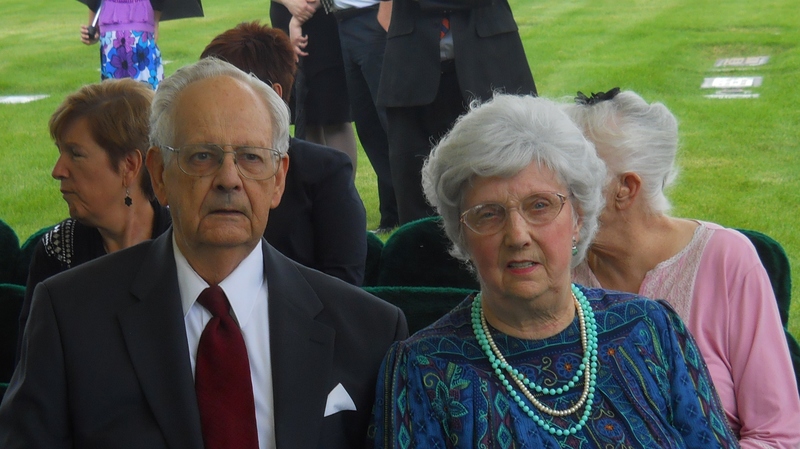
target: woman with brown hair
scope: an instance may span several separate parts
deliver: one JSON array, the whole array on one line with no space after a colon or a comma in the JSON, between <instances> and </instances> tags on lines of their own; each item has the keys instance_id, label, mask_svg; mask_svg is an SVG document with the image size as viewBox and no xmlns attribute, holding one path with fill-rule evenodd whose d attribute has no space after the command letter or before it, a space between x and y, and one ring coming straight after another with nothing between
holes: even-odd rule
<instances>
[{"instance_id":1,"label":"woman with brown hair","mask_svg":"<svg viewBox=\"0 0 800 449\"><path fill-rule=\"evenodd\" d=\"M144 164L144 154L149 147L148 135L150 107L154 92L148 85L129 79L120 79L87 85L67 97L52 115L49 124L50 134L60 152L51 176L60 182L60 191L69 208L70 217L58 224L44 236L35 249L30 268L25 298L20 315L20 342L27 321L33 291L38 283L58 273L106 254L129 247L157 236L169 228L171 222L168 211L155 200L148 172Z\"/></svg>"}]
</instances>

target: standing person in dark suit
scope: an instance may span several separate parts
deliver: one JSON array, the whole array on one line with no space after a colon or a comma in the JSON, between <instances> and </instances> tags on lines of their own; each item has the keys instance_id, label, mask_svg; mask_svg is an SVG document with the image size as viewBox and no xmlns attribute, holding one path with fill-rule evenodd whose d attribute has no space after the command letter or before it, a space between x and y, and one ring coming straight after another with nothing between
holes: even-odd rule
<instances>
[{"instance_id":1,"label":"standing person in dark suit","mask_svg":"<svg viewBox=\"0 0 800 449\"><path fill-rule=\"evenodd\" d=\"M0 409L0 448L69 448L100 447L129 448L362 448L380 361L391 342L407 335L405 319L399 310L351 285L291 261L262 239L270 210L279 204L286 177L289 113L282 99L266 84L217 59L209 58L181 69L163 82L155 96L151 118L151 146L146 159L158 201L170 207L174 229L158 238L87 263L46 280L36 288L21 359Z\"/></svg>"},{"instance_id":2,"label":"standing person in dark suit","mask_svg":"<svg viewBox=\"0 0 800 449\"><path fill-rule=\"evenodd\" d=\"M381 24L378 17L380 0L324 0L315 2L315 6L324 7L324 12L335 17L338 24L338 34L344 66L351 109L359 139L377 176L377 183L379 199L380 223L376 232L387 233L399 225L395 190L392 181L387 133L387 122L385 108L376 106L386 40L386 31ZM294 16L289 25L290 35L299 55L308 57L321 50L312 47L319 38L311 35L303 36L304 21L300 16Z\"/></svg>"},{"instance_id":3,"label":"standing person in dark suit","mask_svg":"<svg viewBox=\"0 0 800 449\"><path fill-rule=\"evenodd\" d=\"M388 131L391 171L397 199L400 224L435 214L424 198L421 185L421 166L432 147L451 127L456 118L464 113L472 99L489 100L495 90L513 94L536 94L536 88L510 7L507 0L393 0L378 100L378 104L387 107Z\"/></svg>"},{"instance_id":4,"label":"standing person in dark suit","mask_svg":"<svg viewBox=\"0 0 800 449\"><path fill-rule=\"evenodd\" d=\"M353 180L353 166L347 155L331 148L292 138L288 150L290 164L286 179L286 185L280 205L273 210L264 235L268 242L286 256L302 264L339 278L354 285L361 285L364 277L366 258L366 212ZM288 37L282 30L253 22L240 24L214 38L202 52L201 58L214 57L227 61L247 73L251 73L272 87L288 104L296 67L294 52Z\"/></svg>"}]
</instances>

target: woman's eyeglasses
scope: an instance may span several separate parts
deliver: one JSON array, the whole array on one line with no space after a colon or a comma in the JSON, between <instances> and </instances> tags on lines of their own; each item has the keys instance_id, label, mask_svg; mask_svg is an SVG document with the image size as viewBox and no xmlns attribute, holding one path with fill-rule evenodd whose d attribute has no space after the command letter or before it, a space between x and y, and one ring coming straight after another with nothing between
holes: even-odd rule
<instances>
[{"instance_id":1,"label":"woman's eyeglasses","mask_svg":"<svg viewBox=\"0 0 800 449\"><path fill-rule=\"evenodd\" d=\"M560 213L567 199L565 195L554 192L539 192L531 195L522 200L519 206L509 207L499 203L486 203L477 205L463 212L460 217L460 221L474 232L480 235L489 235L497 233L503 229L511 211L516 209L527 222L532 225L542 225L553 221Z\"/></svg>"}]
</instances>

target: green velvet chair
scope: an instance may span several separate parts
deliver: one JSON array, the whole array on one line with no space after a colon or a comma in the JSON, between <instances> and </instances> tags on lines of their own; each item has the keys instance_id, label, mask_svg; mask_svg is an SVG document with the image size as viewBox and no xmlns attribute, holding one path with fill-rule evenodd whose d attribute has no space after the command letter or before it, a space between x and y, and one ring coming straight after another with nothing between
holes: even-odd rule
<instances>
[{"instance_id":1,"label":"green velvet chair","mask_svg":"<svg viewBox=\"0 0 800 449\"><path fill-rule=\"evenodd\" d=\"M21 245L20 252L17 264L16 279L16 283L22 285L27 285L28 272L34 251L41 238L55 226L52 226L44 227L33 234Z\"/></svg>"},{"instance_id":2,"label":"green velvet chair","mask_svg":"<svg viewBox=\"0 0 800 449\"><path fill-rule=\"evenodd\" d=\"M459 288L436 287L387 286L378 286L374 287L363 287L364 290L400 308L404 313L408 322L409 332L412 334L436 321L465 299L474 290Z\"/></svg>"},{"instance_id":3,"label":"green velvet chair","mask_svg":"<svg viewBox=\"0 0 800 449\"><path fill-rule=\"evenodd\" d=\"M0 283L17 283L17 268L20 255L20 248L18 236L12 228L0 219Z\"/></svg>"},{"instance_id":4,"label":"green velvet chair","mask_svg":"<svg viewBox=\"0 0 800 449\"><path fill-rule=\"evenodd\" d=\"M753 244L768 274L777 301L780 317L792 359L794 370L798 385L798 392L800 395L800 346L788 330L789 311L791 304L791 279L790 262L782 246L774 239L758 231L743 229L736 230L745 235Z\"/></svg>"},{"instance_id":5,"label":"green velvet chair","mask_svg":"<svg viewBox=\"0 0 800 449\"><path fill-rule=\"evenodd\" d=\"M382 251L384 246L384 242L378 236L371 232L366 232L367 244L367 251L364 280L362 284L364 286L373 286L377 285L380 268L380 260Z\"/></svg>"},{"instance_id":6,"label":"green velvet chair","mask_svg":"<svg viewBox=\"0 0 800 449\"><path fill-rule=\"evenodd\" d=\"M461 262L451 256L448 252L451 243L441 228L441 217L429 217L405 224L396 230L386 241L381 254L380 269L377 285L386 286L452 287L451 288L479 289L478 283L472 272Z\"/></svg>"}]
</instances>

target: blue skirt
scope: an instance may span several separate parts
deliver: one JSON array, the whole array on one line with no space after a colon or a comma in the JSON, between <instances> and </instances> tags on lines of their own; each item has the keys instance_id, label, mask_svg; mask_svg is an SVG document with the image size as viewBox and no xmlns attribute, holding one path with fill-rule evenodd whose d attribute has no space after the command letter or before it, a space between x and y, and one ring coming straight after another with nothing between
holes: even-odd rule
<instances>
[{"instance_id":1,"label":"blue skirt","mask_svg":"<svg viewBox=\"0 0 800 449\"><path fill-rule=\"evenodd\" d=\"M100 37L101 59L101 80L112 79L130 78L135 80L149 83L155 91L163 77L163 66L160 51L152 33L145 31L135 31L117 30L104 32Z\"/></svg>"}]
</instances>

